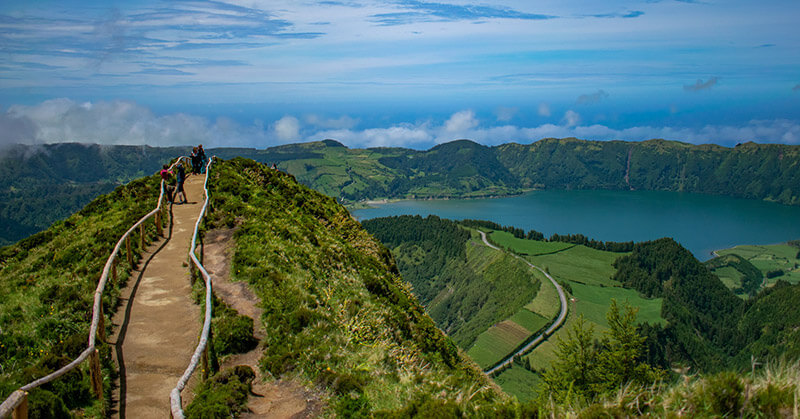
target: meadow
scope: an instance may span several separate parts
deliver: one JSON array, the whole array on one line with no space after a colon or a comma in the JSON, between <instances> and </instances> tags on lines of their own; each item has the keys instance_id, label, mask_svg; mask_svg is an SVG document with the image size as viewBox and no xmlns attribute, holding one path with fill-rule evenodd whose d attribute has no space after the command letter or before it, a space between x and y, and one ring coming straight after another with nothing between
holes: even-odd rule
<instances>
[{"instance_id":1,"label":"meadow","mask_svg":"<svg viewBox=\"0 0 800 419\"><path fill-rule=\"evenodd\" d=\"M581 314L597 334L608 329L606 315L612 298L639 308L638 322L665 323L660 315L662 299L643 299L636 290L622 288L618 281L611 279L615 272L612 262L626 253L616 253L597 250L581 245L520 239L506 232L494 231L489 235L493 242L519 254L532 263L549 272L569 293L569 313L565 324L524 358L531 366L534 371L541 371L547 368L555 358L555 352L559 338L563 338ZM535 396L535 389L520 383L536 383L541 377L515 363L512 368L501 373L495 380L505 391L516 396L521 400L529 400ZM546 279L537 297L524 309L551 318L557 314L559 307L558 298L554 288Z\"/></svg>"},{"instance_id":2,"label":"meadow","mask_svg":"<svg viewBox=\"0 0 800 419\"><path fill-rule=\"evenodd\" d=\"M773 285L778 279L793 283L800 283L800 258L796 257L800 254L799 248L788 244L776 244L774 245L740 245L732 248L716 251L721 256L734 254L742 257L758 268L767 279L767 285ZM737 284L741 281L741 274L734 270L716 270L715 273L726 285Z\"/></svg>"}]
</instances>

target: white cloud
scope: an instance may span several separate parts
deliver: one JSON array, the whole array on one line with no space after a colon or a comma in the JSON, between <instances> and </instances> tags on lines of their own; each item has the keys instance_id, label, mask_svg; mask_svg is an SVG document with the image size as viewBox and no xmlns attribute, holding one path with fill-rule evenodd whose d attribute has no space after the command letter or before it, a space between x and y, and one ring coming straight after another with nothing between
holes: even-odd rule
<instances>
[{"instance_id":1,"label":"white cloud","mask_svg":"<svg viewBox=\"0 0 800 419\"><path fill-rule=\"evenodd\" d=\"M274 123L274 130L278 139L285 141L300 141L300 127L299 120L292 116L285 116Z\"/></svg>"},{"instance_id":2,"label":"white cloud","mask_svg":"<svg viewBox=\"0 0 800 419\"><path fill-rule=\"evenodd\" d=\"M315 114L311 114L306 116L304 119L307 124L313 125L319 128L328 129L351 129L358 125L359 120L346 115L343 115L338 118L326 118Z\"/></svg>"},{"instance_id":3,"label":"white cloud","mask_svg":"<svg viewBox=\"0 0 800 419\"><path fill-rule=\"evenodd\" d=\"M543 117L550 117L551 115L551 111L549 105L546 103L540 103L538 107L538 114Z\"/></svg>"},{"instance_id":4,"label":"white cloud","mask_svg":"<svg viewBox=\"0 0 800 419\"><path fill-rule=\"evenodd\" d=\"M580 116L572 110L566 112L562 124L545 124L533 127L523 127L514 125L482 126L471 109L457 112L441 123L427 121L414 124L400 123L389 126L358 130L352 126L354 120L349 117L330 119L298 118L289 114L270 124L256 122L251 125L243 125L229 118L220 118L213 121L198 116L181 113L158 116L146 107L130 102L117 101L109 102L77 103L68 99L55 99L32 106L15 105L0 113L0 146L17 143L35 144L59 142L91 142L103 144L144 144L158 146L203 144L207 147L236 146L263 148L289 142L296 142L331 138L351 147L395 147L428 148L434 144L465 138L487 145L495 145L509 142L528 143L548 137L575 137L590 140L615 140L639 141L657 138L694 143L715 143L728 146L747 141L793 144L800 144L800 123L793 120L754 120L742 125L709 125L701 127L674 127L640 126L613 128L602 124L580 125Z\"/></svg>"},{"instance_id":5,"label":"white cloud","mask_svg":"<svg viewBox=\"0 0 800 419\"><path fill-rule=\"evenodd\" d=\"M465 132L477 126L478 122L475 116L474 111L470 110L463 110L465 111L460 111L454 114L445 122L444 129L445 133L459 134L457 133Z\"/></svg>"},{"instance_id":6,"label":"white cloud","mask_svg":"<svg viewBox=\"0 0 800 419\"><path fill-rule=\"evenodd\" d=\"M577 126L580 122L580 115L576 112L572 110L567 110L564 115L563 120L567 127L572 127Z\"/></svg>"}]
</instances>

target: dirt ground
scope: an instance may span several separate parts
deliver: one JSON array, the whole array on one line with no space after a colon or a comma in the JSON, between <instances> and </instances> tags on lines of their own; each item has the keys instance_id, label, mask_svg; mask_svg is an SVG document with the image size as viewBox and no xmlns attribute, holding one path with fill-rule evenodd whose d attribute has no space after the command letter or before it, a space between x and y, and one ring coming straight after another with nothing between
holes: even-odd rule
<instances>
[{"instance_id":1,"label":"dirt ground","mask_svg":"<svg viewBox=\"0 0 800 419\"><path fill-rule=\"evenodd\" d=\"M164 229L167 237L150 245L121 295L122 305L112 318L115 329L114 335L110 337L110 343L115 346L114 355L120 370L120 376L114 399L116 403L114 417L170 417L170 393L187 367L197 344L202 325L202 312L192 299L188 260L188 253L195 223L200 213L204 199L202 187L204 177L191 175L184 184L189 203L172 206L173 223L171 229ZM184 407L191 398L194 381L190 382L182 394Z\"/></svg>"}]
</instances>

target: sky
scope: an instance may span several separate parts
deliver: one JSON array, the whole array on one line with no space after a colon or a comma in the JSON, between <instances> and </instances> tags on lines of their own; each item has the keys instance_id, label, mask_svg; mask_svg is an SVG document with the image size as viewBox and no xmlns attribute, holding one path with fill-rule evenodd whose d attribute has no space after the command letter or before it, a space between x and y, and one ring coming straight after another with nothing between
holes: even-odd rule
<instances>
[{"instance_id":1,"label":"sky","mask_svg":"<svg viewBox=\"0 0 800 419\"><path fill-rule=\"evenodd\" d=\"M82 142L112 144L187 145L263 147L332 138L352 147L396 146L424 149L439 143L465 138L484 144L528 143L549 137L639 141L655 138L730 146L740 142L800 144L800 3L795 0L634 0L383 1L361 0L326 1L252 0L188 1L2 0L0 12L0 145L23 143Z\"/></svg>"}]
</instances>

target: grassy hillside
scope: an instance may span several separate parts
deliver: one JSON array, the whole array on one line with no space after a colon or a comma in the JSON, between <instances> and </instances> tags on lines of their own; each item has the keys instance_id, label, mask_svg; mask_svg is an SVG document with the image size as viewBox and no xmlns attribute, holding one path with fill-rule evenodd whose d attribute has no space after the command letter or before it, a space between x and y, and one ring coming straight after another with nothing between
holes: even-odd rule
<instances>
[{"instance_id":1,"label":"grassy hillside","mask_svg":"<svg viewBox=\"0 0 800 419\"><path fill-rule=\"evenodd\" d=\"M521 310L535 298L544 278L513 257L485 246L477 235L451 221L432 216L425 218L417 216L401 216L368 220L363 222L364 227L391 249L403 278L409 282L433 319L463 350L477 345L483 346L496 340L477 339L491 326L509 319ZM507 326L518 333L498 338L512 348L532 332L525 327L534 327L523 312L516 318L525 326L509 320ZM490 350L492 363L508 352L501 350ZM487 366L484 358L480 357L475 359L480 365Z\"/></svg>"},{"instance_id":2,"label":"grassy hillside","mask_svg":"<svg viewBox=\"0 0 800 419\"><path fill-rule=\"evenodd\" d=\"M46 375L67 364L86 348L91 318L92 298L105 262L120 236L141 217L155 207L161 180L155 175L116 188L113 192L97 198L81 210L46 230L0 250L0 369L0 398L4 399L19 386ZM84 415L102 417L107 416L109 405L104 401L95 401L91 394L87 363L70 373L63 378L33 391L31 395L31 416L45 415L46 411L63 413L67 409L84 409ZM103 300L104 313L108 316L117 305L120 288L127 279L129 267L124 257L120 261L118 281L109 280ZM103 363L107 398L110 393L110 383L114 368L109 345L98 343ZM151 239L155 234L155 226L149 221L147 234ZM132 240L134 254L139 254L138 240ZM111 323L107 316L105 323L110 334Z\"/></svg>"},{"instance_id":3,"label":"grassy hillside","mask_svg":"<svg viewBox=\"0 0 800 419\"><path fill-rule=\"evenodd\" d=\"M211 216L211 225L222 224L237 226L232 271L234 280L248 281L261 299L264 316L260 319L267 331L261 367L275 377L291 377L325 389L331 410L344 417L365 414L402 415L406 412L434 411L440 409L492 416L509 406L505 398L461 351L436 327L400 276L389 251L372 238L335 200L298 184L293 177L252 161L238 158L218 165L212 173L211 190L214 211Z\"/></svg>"},{"instance_id":4,"label":"grassy hillside","mask_svg":"<svg viewBox=\"0 0 800 419\"><path fill-rule=\"evenodd\" d=\"M651 348L656 355L654 361L665 366L680 362L702 371L715 371L727 368L746 368L751 357L774 360L780 356L797 357L800 338L796 325L800 323L800 313L790 308L800 297L800 285L781 281L772 288L767 288L745 302L739 298L690 253L671 239L661 239L637 244L631 254L618 260L615 264L618 269L615 279L647 295L664 297L661 315L667 320L666 326L648 330Z\"/></svg>"}]
</instances>

